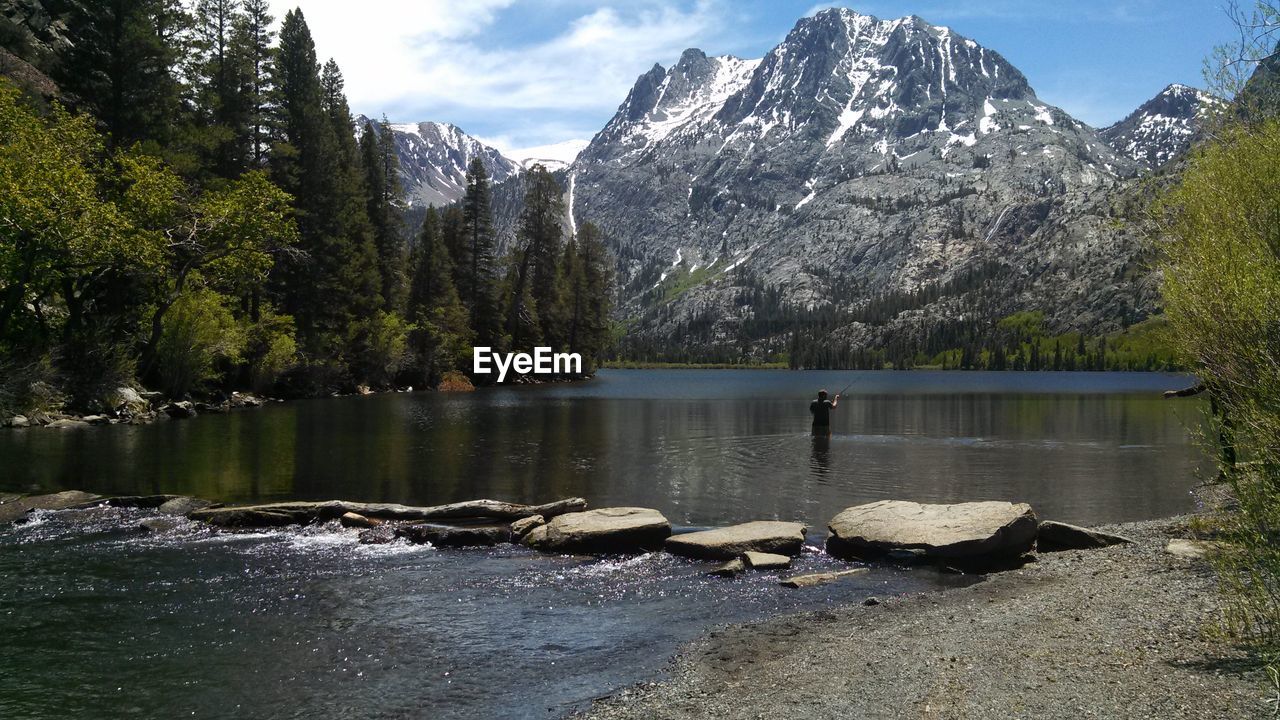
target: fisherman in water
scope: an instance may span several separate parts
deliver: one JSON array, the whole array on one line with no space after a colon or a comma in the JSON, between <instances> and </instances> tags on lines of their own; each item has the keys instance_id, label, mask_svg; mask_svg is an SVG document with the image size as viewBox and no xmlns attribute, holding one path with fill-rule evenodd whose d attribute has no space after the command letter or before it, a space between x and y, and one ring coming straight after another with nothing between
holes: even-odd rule
<instances>
[{"instance_id":1,"label":"fisherman in water","mask_svg":"<svg viewBox=\"0 0 1280 720\"><path fill-rule=\"evenodd\" d=\"M840 394L836 394L834 400L828 400L828 394L825 389L818 391L817 398L810 405L810 411L813 416L812 433L815 437L826 437L831 434L830 419L830 411L838 406Z\"/></svg>"}]
</instances>

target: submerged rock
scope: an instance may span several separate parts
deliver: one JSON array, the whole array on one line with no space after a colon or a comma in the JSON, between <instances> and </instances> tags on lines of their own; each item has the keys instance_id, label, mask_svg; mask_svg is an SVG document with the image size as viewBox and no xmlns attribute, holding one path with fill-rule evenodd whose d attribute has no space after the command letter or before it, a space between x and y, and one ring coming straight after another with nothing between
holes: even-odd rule
<instances>
[{"instance_id":1,"label":"submerged rock","mask_svg":"<svg viewBox=\"0 0 1280 720\"><path fill-rule=\"evenodd\" d=\"M478 526L457 526L426 524L410 524L397 527L394 533L396 537L402 538L414 543L429 543L436 547L460 547L493 546L498 544L511 542L511 529L507 526L494 525Z\"/></svg>"},{"instance_id":2,"label":"submerged rock","mask_svg":"<svg viewBox=\"0 0 1280 720\"><path fill-rule=\"evenodd\" d=\"M667 539L664 546L668 553L700 559L730 559L749 551L787 555L797 555L802 547L806 528L802 523L774 521L756 521L722 528L676 535Z\"/></svg>"},{"instance_id":3,"label":"submerged rock","mask_svg":"<svg viewBox=\"0 0 1280 720\"><path fill-rule=\"evenodd\" d=\"M1029 552L1036 539L1037 519L1029 505L995 501L952 504L923 504L905 501L880 501L846 509L830 520L827 552L835 557L864 559L881 557L894 550L919 550L927 559L941 559L974 567L986 564L1000 565Z\"/></svg>"},{"instance_id":4,"label":"submerged rock","mask_svg":"<svg viewBox=\"0 0 1280 720\"><path fill-rule=\"evenodd\" d=\"M162 516L143 519L138 525L139 529L151 533L155 533L170 532L181 526L183 521L178 517L174 516Z\"/></svg>"},{"instance_id":5,"label":"submerged rock","mask_svg":"<svg viewBox=\"0 0 1280 720\"><path fill-rule=\"evenodd\" d=\"M1037 535L1037 549L1042 552L1070 550L1097 549L1119 544L1132 544L1132 540L1125 537L1056 521L1041 521L1038 526Z\"/></svg>"},{"instance_id":6,"label":"submerged rock","mask_svg":"<svg viewBox=\"0 0 1280 720\"><path fill-rule=\"evenodd\" d=\"M170 417L176 419L188 419L196 416L197 412L193 403L186 401L178 401L167 404L162 410Z\"/></svg>"},{"instance_id":7,"label":"submerged rock","mask_svg":"<svg viewBox=\"0 0 1280 720\"><path fill-rule=\"evenodd\" d=\"M721 577L732 577L742 573L746 567L742 559L735 558L709 571L706 574Z\"/></svg>"},{"instance_id":8,"label":"submerged rock","mask_svg":"<svg viewBox=\"0 0 1280 720\"><path fill-rule=\"evenodd\" d=\"M253 528L280 527L307 522L305 517L285 512L263 510L248 508L212 508L192 511L187 516L192 519L206 522L217 527L230 528Z\"/></svg>"},{"instance_id":9,"label":"submerged rock","mask_svg":"<svg viewBox=\"0 0 1280 720\"><path fill-rule=\"evenodd\" d=\"M808 587L828 583L839 579L869 572L868 568L857 568L848 570L806 574L785 578L779 582L785 587L794 588Z\"/></svg>"},{"instance_id":10,"label":"submerged rock","mask_svg":"<svg viewBox=\"0 0 1280 720\"><path fill-rule=\"evenodd\" d=\"M86 504L102 500L102 496L77 490L42 495L22 497L12 501L0 504L0 523L7 523L21 520L30 512L34 510L63 510L82 506Z\"/></svg>"},{"instance_id":11,"label":"submerged rock","mask_svg":"<svg viewBox=\"0 0 1280 720\"><path fill-rule=\"evenodd\" d=\"M117 496L106 499L107 504L114 507L153 509L162 507L166 503L179 499L179 495L160 495Z\"/></svg>"},{"instance_id":12,"label":"submerged rock","mask_svg":"<svg viewBox=\"0 0 1280 720\"><path fill-rule=\"evenodd\" d=\"M385 544L393 542L396 538L396 528L390 525L383 525L365 530L363 530L358 534L358 539L361 544Z\"/></svg>"},{"instance_id":13,"label":"submerged rock","mask_svg":"<svg viewBox=\"0 0 1280 720\"><path fill-rule=\"evenodd\" d=\"M670 535L670 524L661 513L653 509L629 507L616 507L569 513L557 516L546 524L533 529L521 541L526 545L545 552L570 553L624 553L654 550L661 548L664 540Z\"/></svg>"},{"instance_id":14,"label":"submerged rock","mask_svg":"<svg viewBox=\"0 0 1280 720\"><path fill-rule=\"evenodd\" d=\"M86 426L86 424L83 420L72 418L64 418L50 421L45 427L52 429L61 429Z\"/></svg>"},{"instance_id":15,"label":"submerged rock","mask_svg":"<svg viewBox=\"0 0 1280 720\"><path fill-rule=\"evenodd\" d=\"M759 570L786 569L791 566L791 557L786 555L748 551L742 554L742 559L746 567Z\"/></svg>"}]
</instances>

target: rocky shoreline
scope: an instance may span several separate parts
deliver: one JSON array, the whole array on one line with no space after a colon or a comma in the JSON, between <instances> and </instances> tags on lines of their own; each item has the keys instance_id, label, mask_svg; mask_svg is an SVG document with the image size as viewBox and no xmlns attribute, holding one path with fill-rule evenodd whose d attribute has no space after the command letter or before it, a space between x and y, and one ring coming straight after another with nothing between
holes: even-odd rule
<instances>
[{"instance_id":1,"label":"rocky shoreline","mask_svg":"<svg viewBox=\"0 0 1280 720\"><path fill-rule=\"evenodd\" d=\"M1132 541L1096 550L1043 553L1020 569L991 575L969 587L900 598L852 599L847 606L724 628L687 645L672 661L665 680L638 685L601 699L578 717L583 720L803 717L846 718L1256 718L1276 715L1275 692L1248 654L1215 637L1211 629L1220 612L1216 582L1185 517L1100 528L1103 533L1122 535Z\"/></svg>"}]
</instances>

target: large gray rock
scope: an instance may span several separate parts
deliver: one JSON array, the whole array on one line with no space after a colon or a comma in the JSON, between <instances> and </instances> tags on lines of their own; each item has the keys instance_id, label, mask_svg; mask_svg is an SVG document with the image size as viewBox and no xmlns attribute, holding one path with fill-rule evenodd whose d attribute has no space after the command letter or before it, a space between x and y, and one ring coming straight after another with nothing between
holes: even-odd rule
<instances>
[{"instance_id":1,"label":"large gray rock","mask_svg":"<svg viewBox=\"0 0 1280 720\"><path fill-rule=\"evenodd\" d=\"M829 524L828 553L840 558L878 558L893 550L921 550L926 558L976 562L980 563L1017 557L1029 551L1036 539L1037 519L1029 505L995 501L952 504L923 504L905 501L881 501L846 509L834 517Z\"/></svg>"},{"instance_id":2,"label":"large gray rock","mask_svg":"<svg viewBox=\"0 0 1280 720\"><path fill-rule=\"evenodd\" d=\"M51 494L23 497L0 505L0 523L7 523L16 521L24 518L26 514L34 510L60 510L78 507L102 499L101 495L75 490Z\"/></svg>"},{"instance_id":3,"label":"large gray rock","mask_svg":"<svg viewBox=\"0 0 1280 720\"><path fill-rule=\"evenodd\" d=\"M228 528L255 528L278 527L306 523L307 517L292 513L244 508L213 508L192 511L187 516L192 519L206 522L217 527Z\"/></svg>"},{"instance_id":4,"label":"large gray rock","mask_svg":"<svg viewBox=\"0 0 1280 720\"><path fill-rule=\"evenodd\" d=\"M759 570L784 569L791 567L791 557L784 555L749 551L743 553L742 559L747 568Z\"/></svg>"},{"instance_id":5,"label":"large gray rock","mask_svg":"<svg viewBox=\"0 0 1280 720\"><path fill-rule=\"evenodd\" d=\"M513 535L516 539L522 538L535 528L545 524L546 520L542 515L532 515L515 521L510 524L510 528Z\"/></svg>"},{"instance_id":6,"label":"large gray rock","mask_svg":"<svg viewBox=\"0 0 1280 720\"><path fill-rule=\"evenodd\" d=\"M775 521L755 521L716 529L675 535L667 539L664 546L667 552L687 557L714 560L729 560L749 551L792 556L798 554L803 546L805 527L802 523Z\"/></svg>"},{"instance_id":7,"label":"large gray rock","mask_svg":"<svg viewBox=\"0 0 1280 720\"><path fill-rule=\"evenodd\" d=\"M160 505L158 509L160 513L167 515L187 515L197 510L220 507L220 504L205 499L185 496L180 496L169 500Z\"/></svg>"},{"instance_id":8,"label":"large gray rock","mask_svg":"<svg viewBox=\"0 0 1280 720\"><path fill-rule=\"evenodd\" d=\"M162 410L170 417L176 419L188 419L196 416L197 412L193 403L188 401L177 401L166 405Z\"/></svg>"},{"instance_id":9,"label":"large gray rock","mask_svg":"<svg viewBox=\"0 0 1280 720\"><path fill-rule=\"evenodd\" d=\"M569 513L557 516L544 525L533 529L521 540L525 545L546 552L571 553L624 553L659 549L670 534L670 524L661 513L653 509L629 507L614 507Z\"/></svg>"},{"instance_id":10,"label":"large gray rock","mask_svg":"<svg viewBox=\"0 0 1280 720\"><path fill-rule=\"evenodd\" d=\"M1097 549L1119 544L1131 544L1132 540L1123 536L1108 533L1056 521L1043 521L1038 524L1037 539L1037 550L1044 552L1089 549Z\"/></svg>"}]
</instances>

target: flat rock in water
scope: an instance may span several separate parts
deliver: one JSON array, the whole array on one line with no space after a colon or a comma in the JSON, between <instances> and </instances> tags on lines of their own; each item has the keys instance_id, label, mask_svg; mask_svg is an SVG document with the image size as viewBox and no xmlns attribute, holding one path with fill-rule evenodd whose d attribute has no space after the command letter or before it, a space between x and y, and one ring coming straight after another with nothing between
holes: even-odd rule
<instances>
[{"instance_id":1,"label":"flat rock in water","mask_svg":"<svg viewBox=\"0 0 1280 720\"><path fill-rule=\"evenodd\" d=\"M568 553L627 553L659 549L670 534L670 524L661 513L653 509L629 507L615 507L568 513L555 517L546 524L532 530L521 540L525 545L545 552Z\"/></svg>"},{"instance_id":2,"label":"flat rock in water","mask_svg":"<svg viewBox=\"0 0 1280 720\"><path fill-rule=\"evenodd\" d=\"M187 516L192 519L206 522L217 527L230 528L250 528L281 527L305 522L305 518L291 513L243 508L213 508L192 511Z\"/></svg>"},{"instance_id":3,"label":"flat rock in water","mask_svg":"<svg viewBox=\"0 0 1280 720\"><path fill-rule=\"evenodd\" d=\"M426 524L399 525L395 530L395 536L402 538L414 543L429 543L436 547L465 547L488 546L511 542L511 531L509 526L501 525L475 526L457 526Z\"/></svg>"},{"instance_id":4,"label":"flat rock in water","mask_svg":"<svg viewBox=\"0 0 1280 720\"><path fill-rule=\"evenodd\" d=\"M1037 535L1037 550L1044 552L1071 550L1096 549L1119 544L1132 544L1132 540L1125 537L1056 521L1041 521L1038 526Z\"/></svg>"},{"instance_id":5,"label":"flat rock in water","mask_svg":"<svg viewBox=\"0 0 1280 720\"><path fill-rule=\"evenodd\" d=\"M785 555L748 551L742 554L742 559L746 566L752 569L764 570L777 569L785 569L791 567L791 558Z\"/></svg>"},{"instance_id":6,"label":"flat rock in water","mask_svg":"<svg viewBox=\"0 0 1280 720\"><path fill-rule=\"evenodd\" d=\"M533 515L515 521L509 526L514 537L518 539L523 537L535 528L545 524L547 520L541 515Z\"/></svg>"},{"instance_id":7,"label":"flat rock in water","mask_svg":"<svg viewBox=\"0 0 1280 720\"><path fill-rule=\"evenodd\" d=\"M179 517L171 516L161 516L157 517L146 518L140 521L138 527L140 529L150 533L156 533L169 532L179 527L183 522Z\"/></svg>"},{"instance_id":8,"label":"flat rock in water","mask_svg":"<svg viewBox=\"0 0 1280 720\"><path fill-rule=\"evenodd\" d=\"M877 558L895 550L922 550L927 558L965 561L978 563L1022 556L1030 550L1036 539L1037 519L1029 505L995 501L952 504L923 504L905 501L881 501L846 509L834 517L829 524L828 553L839 558Z\"/></svg>"},{"instance_id":9,"label":"flat rock in water","mask_svg":"<svg viewBox=\"0 0 1280 720\"><path fill-rule=\"evenodd\" d=\"M707 572L708 575L720 577L733 577L741 573L745 570L746 566L742 559L735 558Z\"/></svg>"},{"instance_id":10,"label":"flat rock in water","mask_svg":"<svg viewBox=\"0 0 1280 720\"><path fill-rule=\"evenodd\" d=\"M377 527L372 528L361 531L358 536L358 541L362 544L387 544L393 542L396 538L396 528L390 525L382 525Z\"/></svg>"},{"instance_id":11,"label":"flat rock in water","mask_svg":"<svg viewBox=\"0 0 1280 720\"><path fill-rule=\"evenodd\" d=\"M775 521L755 521L727 527L672 536L667 539L664 546L665 550L673 554L699 559L726 560L737 557L747 551L787 555L797 555L802 547L806 528L802 523Z\"/></svg>"},{"instance_id":12,"label":"flat rock in water","mask_svg":"<svg viewBox=\"0 0 1280 720\"><path fill-rule=\"evenodd\" d=\"M138 496L116 496L108 498L105 502L111 507L154 509L158 508L167 502L177 499L180 496L172 495L142 495Z\"/></svg>"},{"instance_id":13,"label":"flat rock in water","mask_svg":"<svg viewBox=\"0 0 1280 720\"><path fill-rule=\"evenodd\" d=\"M8 523L22 519L29 512L33 510L62 510L80 506L92 502L101 500L103 496L76 490L72 490L51 494L23 497L0 505L0 523Z\"/></svg>"},{"instance_id":14,"label":"flat rock in water","mask_svg":"<svg viewBox=\"0 0 1280 720\"><path fill-rule=\"evenodd\" d=\"M158 507L159 512L166 515L188 515L197 510L220 507L220 504L205 499L183 496L179 496L165 502Z\"/></svg>"},{"instance_id":15,"label":"flat rock in water","mask_svg":"<svg viewBox=\"0 0 1280 720\"><path fill-rule=\"evenodd\" d=\"M834 581L839 579L869 572L868 568L858 568L848 570L808 574L789 577L779 581L782 586L792 588L798 588L814 586Z\"/></svg>"}]
</instances>

